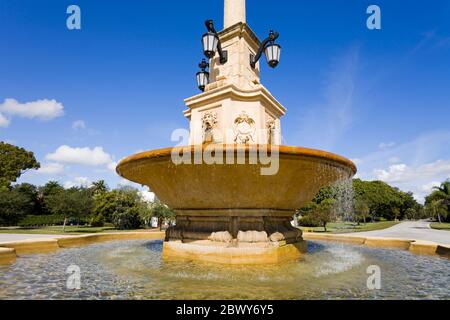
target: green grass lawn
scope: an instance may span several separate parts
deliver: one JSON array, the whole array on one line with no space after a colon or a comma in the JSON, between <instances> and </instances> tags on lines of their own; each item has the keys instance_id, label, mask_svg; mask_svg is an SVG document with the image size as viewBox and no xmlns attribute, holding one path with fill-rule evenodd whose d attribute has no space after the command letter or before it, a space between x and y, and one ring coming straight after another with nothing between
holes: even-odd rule
<instances>
[{"instance_id":1,"label":"green grass lawn","mask_svg":"<svg viewBox=\"0 0 450 320\"><path fill-rule=\"evenodd\" d=\"M432 223L431 226L432 229L441 230L450 231L450 223Z\"/></svg>"},{"instance_id":2,"label":"green grass lawn","mask_svg":"<svg viewBox=\"0 0 450 320\"><path fill-rule=\"evenodd\" d=\"M53 226L51 227L47 227L31 229L15 228L16 229L6 228L0 228L0 233L25 234L71 235L103 233L120 232L145 232L152 231L147 229L133 230L128 230L126 231L114 229L113 227L88 227L66 226L66 231L62 232L62 226ZM354 223L331 223L327 225L327 233L349 233L370 231L386 229L398 224L398 222L391 221L370 223L358 225ZM324 231L323 227L311 228L305 228L301 227L302 231L311 232L323 233ZM433 226L437 225L437 228L450 231L450 224L444 224L440 225L434 223L431 227L436 228Z\"/></svg>"},{"instance_id":3,"label":"green grass lawn","mask_svg":"<svg viewBox=\"0 0 450 320\"><path fill-rule=\"evenodd\" d=\"M0 228L0 233L23 234L31 234L68 235L90 234L97 233L125 232L147 232L152 230L141 229L139 230L118 230L111 227L84 227L70 226L66 226L64 233L62 230L62 226L53 226L51 227L46 227L34 229L14 229Z\"/></svg>"},{"instance_id":4,"label":"green grass lawn","mask_svg":"<svg viewBox=\"0 0 450 320\"><path fill-rule=\"evenodd\" d=\"M350 233L371 231L387 229L399 223L394 221L385 221L383 222L379 222L363 224L358 225L355 223L331 223L327 225L327 233ZM312 228L302 227L301 230L308 232L318 232L324 233L324 228L320 227Z\"/></svg>"}]
</instances>

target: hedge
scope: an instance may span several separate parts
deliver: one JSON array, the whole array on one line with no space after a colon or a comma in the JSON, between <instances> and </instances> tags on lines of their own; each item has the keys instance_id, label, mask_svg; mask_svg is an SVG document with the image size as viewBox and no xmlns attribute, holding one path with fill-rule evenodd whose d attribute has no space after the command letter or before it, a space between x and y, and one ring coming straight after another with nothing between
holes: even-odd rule
<instances>
[{"instance_id":1,"label":"hedge","mask_svg":"<svg viewBox=\"0 0 450 320\"><path fill-rule=\"evenodd\" d=\"M35 227L40 227L49 226L64 225L64 216L56 215L39 215L41 216L33 215L28 215L19 222L17 226L26 228ZM89 223L83 219L68 219L67 225L76 224L84 225Z\"/></svg>"}]
</instances>

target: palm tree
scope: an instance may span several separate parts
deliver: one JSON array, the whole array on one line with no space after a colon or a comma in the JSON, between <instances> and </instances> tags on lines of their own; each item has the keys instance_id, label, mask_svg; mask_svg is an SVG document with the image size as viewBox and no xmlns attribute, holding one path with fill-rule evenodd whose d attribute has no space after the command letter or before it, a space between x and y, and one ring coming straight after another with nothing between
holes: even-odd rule
<instances>
[{"instance_id":1,"label":"palm tree","mask_svg":"<svg viewBox=\"0 0 450 320\"><path fill-rule=\"evenodd\" d=\"M447 216L447 209L445 205L444 206L444 202L441 198L441 200L434 200L428 203L427 208L430 214L433 218L438 217L439 224L440 223L442 223L441 215Z\"/></svg>"},{"instance_id":2,"label":"palm tree","mask_svg":"<svg viewBox=\"0 0 450 320\"><path fill-rule=\"evenodd\" d=\"M447 180L441 184L441 186L433 188L434 192L430 195L430 198L434 201L440 201L440 205L445 206L447 210L444 214L445 217L450 211L450 180ZM439 218L440 220L440 214L439 216L438 214Z\"/></svg>"},{"instance_id":3,"label":"palm tree","mask_svg":"<svg viewBox=\"0 0 450 320\"><path fill-rule=\"evenodd\" d=\"M96 182L93 182L91 188L91 189L94 195L97 195L106 193L108 191L108 187L105 181L104 180L100 180Z\"/></svg>"}]
</instances>

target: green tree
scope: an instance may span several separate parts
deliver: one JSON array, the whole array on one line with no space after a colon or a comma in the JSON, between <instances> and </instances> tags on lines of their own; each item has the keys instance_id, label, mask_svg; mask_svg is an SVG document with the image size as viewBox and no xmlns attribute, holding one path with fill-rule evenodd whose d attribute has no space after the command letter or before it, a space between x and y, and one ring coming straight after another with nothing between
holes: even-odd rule
<instances>
[{"instance_id":1,"label":"green tree","mask_svg":"<svg viewBox=\"0 0 450 320\"><path fill-rule=\"evenodd\" d=\"M92 198L90 190L86 188L73 188L56 193L45 198L45 204L52 214L64 216L63 232L65 231L65 227L67 223L67 218L75 218L86 217L91 214L92 204Z\"/></svg>"},{"instance_id":2,"label":"green tree","mask_svg":"<svg viewBox=\"0 0 450 320\"><path fill-rule=\"evenodd\" d=\"M406 218L410 220L417 220L419 217L419 212L417 211L413 208L408 208L405 213Z\"/></svg>"},{"instance_id":3,"label":"green tree","mask_svg":"<svg viewBox=\"0 0 450 320\"><path fill-rule=\"evenodd\" d=\"M142 198L138 190L130 187L126 187L110 191L98 193L94 198L94 204L92 218L92 222L98 223L107 222L113 223L116 227L120 229L135 228L139 227L142 223L141 215L144 215L149 210L148 205ZM138 217L136 217L136 213L138 213ZM138 221L140 225L136 225Z\"/></svg>"},{"instance_id":4,"label":"green tree","mask_svg":"<svg viewBox=\"0 0 450 320\"><path fill-rule=\"evenodd\" d=\"M38 188L31 184L27 183L24 183L13 186L12 189L23 195L27 205L23 207L23 214L28 215L40 215L42 211L41 208L41 204L39 198Z\"/></svg>"},{"instance_id":5,"label":"green tree","mask_svg":"<svg viewBox=\"0 0 450 320\"><path fill-rule=\"evenodd\" d=\"M164 221L167 220L173 220L175 217L175 212L165 205L158 201L156 201L152 204L150 213L152 217L154 217L158 218L158 225L161 231L161 229Z\"/></svg>"},{"instance_id":6,"label":"green tree","mask_svg":"<svg viewBox=\"0 0 450 320\"><path fill-rule=\"evenodd\" d=\"M355 200L357 201L361 200L366 202L370 210L370 215L373 221L383 218L388 220L401 219L403 218L407 209L411 207L417 210L420 206L410 193L405 193L396 188L394 188L383 182L379 181L363 181L359 179L355 179L353 182L355 196Z\"/></svg>"},{"instance_id":7,"label":"green tree","mask_svg":"<svg viewBox=\"0 0 450 320\"><path fill-rule=\"evenodd\" d=\"M136 206L132 206L134 207L122 208L124 210L117 210L113 215L113 222L116 228L120 230L131 230L141 228L142 222L140 215L140 209Z\"/></svg>"},{"instance_id":8,"label":"green tree","mask_svg":"<svg viewBox=\"0 0 450 320\"><path fill-rule=\"evenodd\" d=\"M50 210L46 205L46 200L47 198L57 194L60 193L64 192L65 190L61 184L55 181L50 181L45 184L45 185L38 188L38 200L40 204L41 210L41 214L44 215L51 215L51 211Z\"/></svg>"},{"instance_id":9,"label":"green tree","mask_svg":"<svg viewBox=\"0 0 450 320\"><path fill-rule=\"evenodd\" d=\"M448 213L447 207L442 199L438 200L437 199L435 200L431 200L431 201L427 203L426 209L428 213L431 218L435 219L437 218L439 223L442 223L442 217L446 217Z\"/></svg>"},{"instance_id":10,"label":"green tree","mask_svg":"<svg viewBox=\"0 0 450 320\"><path fill-rule=\"evenodd\" d=\"M21 175L28 170L33 169L40 169L40 164L36 160L33 153L26 150L4 142L0 142L0 189L5 189L10 187L12 183L16 182Z\"/></svg>"},{"instance_id":11,"label":"green tree","mask_svg":"<svg viewBox=\"0 0 450 320\"><path fill-rule=\"evenodd\" d=\"M446 212L441 216L443 216L445 220L446 218L450 220L450 188L450 180L447 180L440 185L442 186L436 187L434 188L432 193L426 198L426 204L433 201L437 200L441 200L442 205L446 207Z\"/></svg>"},{"instance_id":12,"label":"green tree","mask_svg":"<svg viewBox=\"0 0 450 320\"><path fill-rule=\"evenodd\" d=\"M335 208L336 200L332 199L325 199L317 206L315 215L317 219L323 227L325 232L327 232L327 224L335 220Z\"/></svg>"},{"instance_id":13,"label":"green tree","mask_svg":"<svg viewBox=\"0 0 450 320\"><path fill-rule=\"evenodd\" d=\"M0 191L0 225L7 226L16 226L19 221L24 217L33 205L33 202L24 194L16 190L9 190L5 189Z\"/></svg>"},{"instance_id":14,"label":"green tree","mask_svg":"<svg viewBox=\"0 0 450 320\"><path fill-rule=\"evenodd\" d=\"M91 188L91 189L94 196L100 195L104 194L109 191L109 189L105 181L104 180L100 180L96 182L93 182Z\"/></svg>"},{"instance_id":15,"label":"green tree","mask_svg":"<svg viewBox=\"0 0 450 320\"><path fill-rule=\"evenodd\" d=\"M365 200L362 199L358 199L355 204L355 217L359 225L361 221L365 224L366 224L368 217L369 219L370 213L370 209Z\"/></svg>"}]
</instances>

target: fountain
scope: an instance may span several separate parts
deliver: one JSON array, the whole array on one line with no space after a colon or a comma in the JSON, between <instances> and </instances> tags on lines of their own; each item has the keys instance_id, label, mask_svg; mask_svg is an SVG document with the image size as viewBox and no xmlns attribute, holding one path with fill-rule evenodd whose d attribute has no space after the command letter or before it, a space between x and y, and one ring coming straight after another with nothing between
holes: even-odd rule
<instances>
[{"instance_id":1,"label":"fountain","mask_svg":"<svg viewBox=\"0 0 450 320\"><path fill-rule=\"evenodd\" d=\"M303 148L281 146L281 119L287 111L260 82L260 65L255 59L261 43L245 21L245 0L225 0L224 30L218 33L223 54L213 56L210 62L210 82L204 86L204 92L185 100L188 109L184 114L190 122L190 134L188 146L146 152L131 156L121 161L116 169L119 175L133 182L148 186L162 201L177 212L176 225L166 232L163 255L167 259L189 259L228 264L269 264L298 259L307 249L301 231L291 225L292 216L318 193L321 188L337 181L351 178L356 172L356 166L347 159L327 152ZM272 61L268 61L272 67L277 65ZM271 32L272 40L278 36ZM210 23L210 31L214 29Z\"/></svg>"}]
</instances>

